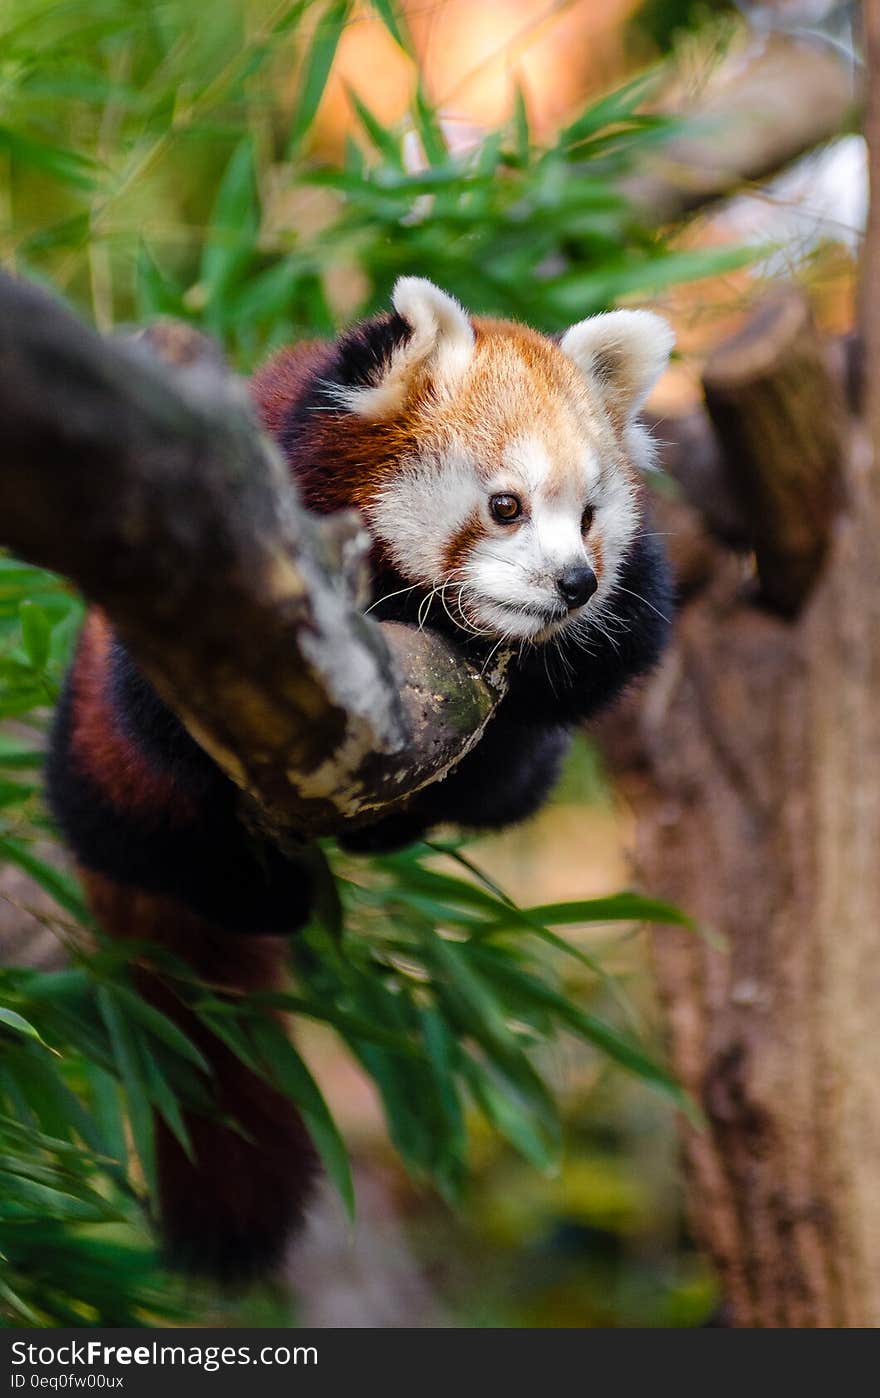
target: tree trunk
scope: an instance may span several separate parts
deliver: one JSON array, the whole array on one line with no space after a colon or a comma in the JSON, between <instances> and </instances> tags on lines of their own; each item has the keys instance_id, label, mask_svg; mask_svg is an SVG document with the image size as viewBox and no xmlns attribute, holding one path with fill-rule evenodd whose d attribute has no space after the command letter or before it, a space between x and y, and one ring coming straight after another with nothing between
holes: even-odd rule
<instances>
[{"instance_id":1,"label":"tree trunk","mask_svg":"<svg viewBox=\"0 0 880 1398\"><path fill-rule=\"evenodd\" d=\"M880 562L876 477L866 430L846 423L842 386L829 375L812 327L792 299L767 309L708 366L705 387L719 450L703 452L707 471L726 469L724 486L751 527L751 556L714 546L684 603L673 649L639 701L607 726L609 753L638 817L635 856L641 882L693 913L705 935L660 928L653 941L657 980L667 1014L673 1065L706 1114L702 1132L682 1123L693 1229L717 1265L731 1323L740 1326L874 1326L880 1324ZM691 498L713 495L703 478Z\"/></svg>"}]
</instances>

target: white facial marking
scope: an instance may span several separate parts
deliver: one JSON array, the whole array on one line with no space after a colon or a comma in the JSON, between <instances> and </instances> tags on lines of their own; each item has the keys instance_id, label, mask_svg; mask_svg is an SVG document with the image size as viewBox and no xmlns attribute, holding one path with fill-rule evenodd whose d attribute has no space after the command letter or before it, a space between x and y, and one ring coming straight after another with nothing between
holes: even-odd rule
<instances>
[{"instance_id":1,"label":"white facial marking","mask_svg":"<svg viewBox=\"0 0 880 1398\"><path fill-rule=\"evenodd\" d=\"M571 617L559 593L558 579L564 568L590 564L589 548L581 529L585 509L597 496L601 482L598 460L582 430L560 443L532 431L513 439L505 446L499 468L486 482L486 495L514 494L522 502L523 514L512 526L489 522L484 534L471 548L463 570L474 619L488 631L521 639L535 639L565 623ZM559 448L566 445L568 458L563 466L558 459Z\"/></svg>"},{"instance_id":2,"label":"white facial marking","mask_svg":"<svg viewBox=\"0 0 880 1398\"><path fill-rule=\"evenodd\" d=\"M401 407L413 363L429 364L433 399L424 407L424 439L435 445L400 463L369 508L370 523L405 580L442 590L442 602L451 602L467 627L484 635L543 643L567 627L582 626L582 636L612 620L606 607L640 523L634 468L650 464L652 446L634 416L667 361L673 333L662 319L648 312L616 312L579 323L564 334L553 366L533 350L519 350L510 331L500 334L490 354L459 304L428 282L406 277L395 287L394 308L414 327L409 345L397 354L381 384L359 392L357 411L380 417ZM560 573L574 566L594 568L599 587L582 607L569 610L560 591ZM507 524L492 516L491 498L501 494L517 497L522 511Z\"/></svg>"},{"instance_id":3,"label":"white facial marking","mask_svg":"<svg viewBox=\"0 0 880 1398\"><path fill-rule=\"evenodd\" d=\"M553 443L531 434L510 442L495 473L483 474L463 442L437 455L403 463L369 509L371 527L386 543L396 568L403 576L427 586L446 587L446 602L455 603L469 629L516 640L545 641L585 613L597 612L614 585L617 571L639 523L634 489L629 475L617 461L600 469L597 454L584 437L567 469L560 469L552 457ZM583 610L568 611L557 586L563 569L576 565L595 566L600 586ZM488 503L494 494L514 494L523 503L522 517L511 525L493 521ZM450 569L446 554L452 539L475 519L480 523L479 537L467 547L462 563ZM592 526L584 535L583 516L588 504L595 511ZM590 538L599 539L601 556L593 554Z\"/></svg>"},{"instance_id":4,"label":"white facial marking","mask_svg":"<svg viewBox=\"0 0 880 1398\"><path fill-rule=\"evenodd\" d=\"M483 505L484 493L469 456L451 451L447 455L403 463L392 481L378 494L369 511L371 527L384 541L398 570L406 577L427 584L440 584L445 572L444 554L448 543L464 525L473 511Z\"/></svg>"}]
</instances>

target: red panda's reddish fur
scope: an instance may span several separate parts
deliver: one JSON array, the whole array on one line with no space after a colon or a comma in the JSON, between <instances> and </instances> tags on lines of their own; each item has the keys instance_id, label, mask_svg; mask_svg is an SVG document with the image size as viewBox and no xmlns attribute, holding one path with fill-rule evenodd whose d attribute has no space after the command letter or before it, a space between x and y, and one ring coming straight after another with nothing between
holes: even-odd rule
<instances>
[{"instance_id":1,"label":"red panda's reddish fur","mask_svg":"<svg viewBox=\"0 0 880 1398\"><path fill-rule=\"evenodd\" d=\"M281 351L266 362L249 381L249 386L261 420L266 430L275 437L279 435L291 406L308 387L311 377L327 358L328 346L324 341L309 341Z\"/></svg>"},{"instance_id":2,"label":"red panda's reddish fur","mask_svg":"<svg viewBox=\"0 0 880 1398\"><path fill-rule=\"evenodd\" d=\"M377 485L414 442L415 423L407 421L374 422L352 415L346 418L342 432L335 415L320 410L307 412L296 424L297 450L296 480L306 505L321 514L354 507L362 510L374 497ZM311 375L320 375L325 364L329 370L328 348L314 343L282 351L266 363L250 380L250 391L261 420L268 431L284 442L284 431L292 406L296 404Z\"/></svg>"},{"instance_id":3,"label":"red panda's reddish fur","mask_svg":"<svg viewBox=\"0 0 880 1398\"><path fill-rule=\"evenodd\" d=\"M156 1156L162 1236L170 1262L190 1270L238 1281L261 1275L279 1259L293 1227L299 1222L316 1166L315 1152L300 1116L290 1101L253 1072L191 1013L160 975L142 969L136 974L140 992L180 1027L198 1047L211 1068L212 1115L184 1114L194 1156L191 1161L165 1123L156 1116ZM79 870L86 898L99 926L110 936L164 947L213 988L238 995L282 988L286 945L280 937L243 936L214 927L176 900L118 883L88 868ZM71 757L116 811L158 814L173 827L193 818L191 798L171 774L156 770L122 730L112 704L109 669L112 633L103 614L93 608L86 620L70 680L73 703Z\"/></svg>"},{"instance_id":4,"label":"red panda's reddish fur","mask_svg":"<svg viewBox=\"0 0 880 1398\"><path fill-rule=\"evenodd\" d=\"M164 1122L156 1118L156 1148L162 1235L170 1261L189 1269L238 1280L259 1276L280 1259L293 1225L299 1222L316 1166L315 1152L300 1115L288 1099L251 1071L184 1006L160 976L142 970L138 976L139 991L159 1009L171 1017L197 1046L211 1067L215 1116L186 1113L186 1124L193 1151L192 1161ZM280 988L283 983L285 941L276 937L243 937L215 929L175 901L123 887L96 873L81 871L87 896L98 923L108 934L127 940L136 938L166 948L215 989L240 994Z\"/></svg>"},{"instance_id":5,"label":"red panda's reddish fur","mask_svg":"<svg viewBox=\"0 0 880 1398\"><path fill-rule=\"evenodd\" d=\"M189 795L169 773L158 770L147 762L120 728L109 691L108 671L113 634L105 615L97 608L91 608L84 624L71 677L73 697L72 754L113 806L129 810L160 811L171 822L185 822L193 817L194 811Z\"/></svg>"},{"instance_id":6,"label":"red panda's reddish fur","mask_svg":"<svg viewBox=\"0 0 880 1398\"><path fill-rule=\"evenodd\" d=\"M97 921L110 936L161 945L221 992L238 995L277 988L283 981L287 934L307 921L314 891L307 863L264 842L256 853L239 816L237 791L163 706L98 610L91 610L58 712L47 774L51 808L81 864L86 893ZM559 489L581 436L558 407L581 383L578 370L541 334L506 322L473 319L474 355L467 381L452 399L434 396L427 374L415 366L403 409L385 417L344 410L345 394L371 383L371 374L399 349L400 317L378 317L332 345L312 342L278 354L251 379L250 391L261 422L287 455L305 505L318 512L368 507L418 449L439 452L454 426L467 437L475 461L496 461L526 412L557 444L546 487ZM215 1098L211 1114L186 1113L196 1160L191 1162L168 1128L157 1122L161 1230L172 1257L191 1269L236 1279L263 1274L279 1257L303 1211L316 1165L314 1148L293 1105L252 1072L186 1009L157 970L140 970L140 989L193 1039L212 1066ZM629 681L654 665L664 642L672 594L660 544L644 529L626 558L614 607L618 631L597 631L589 646L570 652L555 674L542 650L520 652L506 697L477 746L446 779L420 792L404 810L364 831L339 832L347 849L395 849L445 820L493 829L521 820L545 801L566 749L571 728L609 703ZM449 573L461 565L487 526L476 511L444 541L443 565ZM382 586L385 619L417 619L423 594ZM395 568L377 530L373 552L375 590ZM535 371L527 397L509 391L524 363ZM609 558L598 534L593 541L593 567L600 580ZM352 344L366 362L351 364ZM624 459L620 468L635 478L635 467Z\"/></svg>"}]
</instances>

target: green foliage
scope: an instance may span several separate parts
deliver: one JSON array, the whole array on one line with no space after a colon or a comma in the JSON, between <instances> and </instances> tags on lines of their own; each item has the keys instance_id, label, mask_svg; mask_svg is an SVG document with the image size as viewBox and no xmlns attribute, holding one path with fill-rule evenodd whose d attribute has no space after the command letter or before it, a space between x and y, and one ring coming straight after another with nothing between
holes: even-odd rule
<instances>
[{"instance_id":1,"label":"green foliage","mask_svg":"<svg viewBox=\"0 0 880 1398\"><path fill-rule=\"evenodd\" d=\"M624 1067L687 1111L691 1106L677 1083L631 1030L582 1009L562 988L563 961L575 958L587 989L620 991L594 959L553 933L551 925L657 919L686 922L677 910L630 893L616 898L521 911L453 845L417 845L399 854L354 862L333 855L333 870L342 910L336 926L317 922L291 943L299 995L261 997L270 1003L330 1022L378 1085L392 1139L413 1175L432 1179L451 1202L457 1201L467 1173L466 1122L473 1107L538 1169L557 1168L563 1138L557 1105L543 1073L550 1045L567 1034ZM363 1031L370 1024L383 1026L381 1037ZM448 864L464 866L457 874L445 871Z\"/></svg>"},{"instance_id":2,"label":"green foliage","mask_svg":"<svg viewBox=\"0 0 880 1398\"><path fill-rule=\"evenodd\" d=\"M745 260L740 249L678 253L633 219L618 182L674 123L641 111L654 79L641 79L592 104L544 147L533 140L525 97L518 92L509 124L486 132L472 151L455 155L414 71L411 118L399 129L386 129L356 91L349 92L357 129L339 166L310 158L309 136L351 4L226 5L213 13L210 27L198 22L196 0L170 0L159 12L129 0L103 0L84 22L79 6L30 2L0 32L0 162L6 159L10 222L3 232L9 256L25 271L50 278L105 324L166 314L188 319L216 335L244 368L276 345L304 334L329 333L340 316L386 304L392 282L400 273L427 272L475 310L511 315L551 331L625 296L724 270ZM279 74L299 60L301 80L292 106L279 97ZM362 292L339 305L333 289L345 271ZM373 6L395 39L407 48L390 4ZM404 158L406 132L418 144L424 168L414 172ZM77 133L76 150L49 143L58 129Z\"/></svg>"},{"instance_id":3,"label":"green foliage","mask_svg":"<svg viewBox=\"0 0 880 1398\"><path fill-rule=\"evenodd\" d=\"M717 25L721 17L727 18L736 13L736 8L732 0L643 0L631 22L631 26L637 35L646 37L658 51L665 52L671 50L682 35L696 29L702 29L713 23Z\"/></svg>"},{"instance_id":4,"label":"green foliage","mask_svg":"<svg viewBox=\"0 0 880 1398\"><path fill-rule=\"evenodd\" d=\"M0 864L23 871L51 901L38 915L66 947L64 970L0 970L0 1315L10 1324L134 1324L192 1315L162 1275L142 1224L154 1194L153 1111L189 1150L184 1108L212 1111L210 1075L195 1045L134 990L132 963L146 957L190 1008L245 1062L300 1104L328 1172L350 1212L354 1197L345 1145L305 1060L265 1010L280 1009L329 1024L378 1086L391 1137L410 1171L456 1202L467 1178L469 1135L480 1117L539 1171L558 1168L563 1134L550 1082L556 1045L572 1039L687 1110L691 1107L640 1031L621 987L600 960L559 932L574 926L684 920L676 910L635 895L520 910L483 875L459 845L421 846L392 857L353 861L327 849L321 916L291 944L292 990L242 999L213 993L155 948L105 945L56 849L38 788L48 725L83 607L62 579L0 555ZM104 327L166 313L201 324L244 367L280 341L332 330L339 314L381 305L400 272L429 274L477 310L509 314L552 330L626 295L738 264L742 252L678 253L634 221L617 182L671 125L640 110L648 88L643 81L592 104L544 147L533 140L525 96L517 93L510 122L463 155L452 153L414 67L411 121L425 167L415 174L404 159L405 129L385 129L357 92L350 95L357 130L338 166L312 157L313 124L351 4L232 3L214 8L208 25L196 0L98 0L85 9L73 0L17 0L0 19L0 243L7 261L58 286ZM404 53L412 47L393 2L374 0L375 13ZM341 268L356 274L363 293L341 307L332 290ZM291 61L302 65L293 102L278 96Z\"/></svg>"},{"instance_id":5,"label":"green foliage","mask_svg":"<svg viewBox=\"0 0 880 1398\"><path fill-rule=\"evenodd\" d=\"M325 874L321 916L291 943L293 989L238 998L212 992L160 948L107 943L93 926L74 881L47 851L48 824L39 802L38 776L48 717L82 609L79 600L50 574L0 558L1 712L15 716L15 730L0 739L0 860L27 873L56 906L41 919L59 934L69 958L64 970L0 969L0 1253L6 1260L0 1306L10 1323L138 1323L155 1314L162 1293L155 1259L143 1242L140 1220L155 1190L153 1111L189 1150L184 1110L212 1111L209 1069L197 1048L171 1020L140 998L130 978L139 960L158 968L182 1001L248 1065L298 1102L329 1174L350 1212L355 1208L350 1169L341 1135L302 1056L266 1010L280 1010L331 1025L378 1087L392 1139L414 1177L433 1182L450 1203L460 1200L467 1174L469 1128L475 1112L542 1172L558 1169L564 1136L547 1076L553 1044L568 1036L622 1067L687 1111L691 1107L675 1081L629 1025L630 1011L621 989L596 958L554 930L598 922L627 928L644 919L687 923L676 909L635 894L520 909L485 877L458 843L425 845L371 860L345 858L331 847L319 855ZM101 1286L101 1267L110 1258L126 1284ZM567 992L562 972L569 961L578 975L577 997ZM606 1002L602 1014L583 1008L590 999Z\"/></svg>"}]
</instances>

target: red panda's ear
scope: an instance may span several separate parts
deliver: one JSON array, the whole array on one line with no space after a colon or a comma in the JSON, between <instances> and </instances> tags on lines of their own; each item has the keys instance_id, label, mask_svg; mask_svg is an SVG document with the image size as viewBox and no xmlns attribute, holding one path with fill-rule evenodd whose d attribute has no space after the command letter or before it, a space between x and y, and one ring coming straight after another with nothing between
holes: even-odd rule
<instances>
[{"instance_id":1,"label":"red panda's ear","mask_svg":"<svg viewBox=\"0 0 880 1398\"><path fill-rule=\"evenodd\" d=\"M636 414L666 366L675 340L673 330L662 317L645 310L622 310L589 318L571 327L560 339L560 348L586 375L612 415L627 422Z\"/></svg>"},{"instance_id":2,"label":"red panda's ear","mask_svg":"<svg viewBox=\"0 0 880 1398\"><path fill-rule=\"evenodd\" d=\"M396 283L391 297L394 310L410 331L381 365L378 375L372 375L368 385L345 390L345 407L359 415L373 419L380 419L391 415L403 406L412 377L417 371L429 373L434 390L441 394L453 392L470 363L475 341L473 328L466 312L454 298L426 279L414 277L401 277Z\"/></svg>"}]
</instances>

